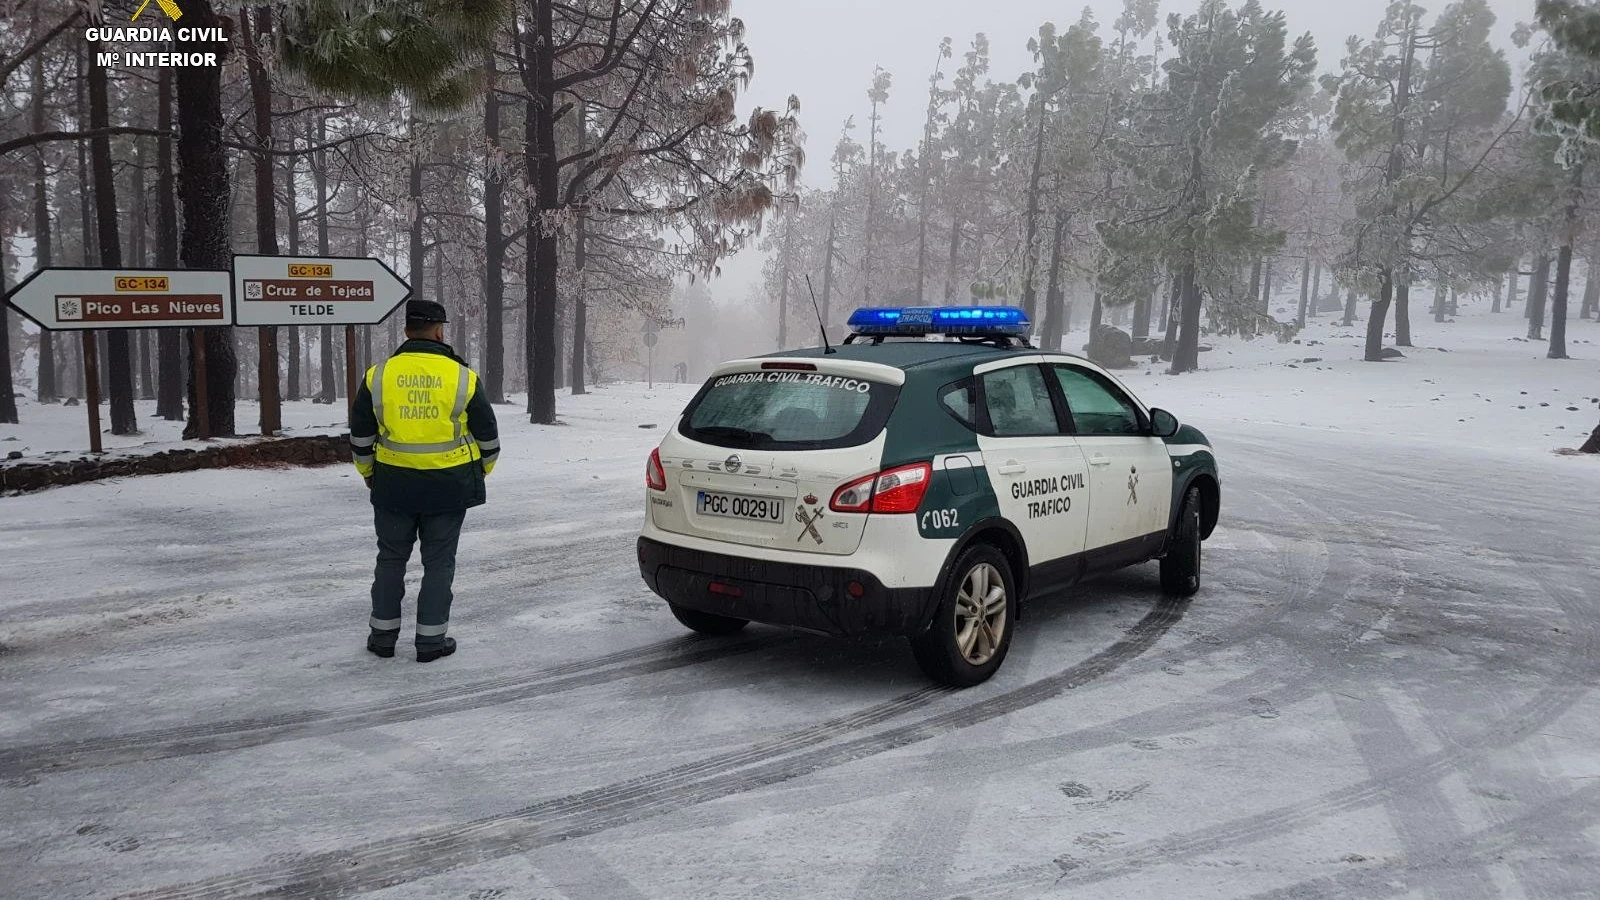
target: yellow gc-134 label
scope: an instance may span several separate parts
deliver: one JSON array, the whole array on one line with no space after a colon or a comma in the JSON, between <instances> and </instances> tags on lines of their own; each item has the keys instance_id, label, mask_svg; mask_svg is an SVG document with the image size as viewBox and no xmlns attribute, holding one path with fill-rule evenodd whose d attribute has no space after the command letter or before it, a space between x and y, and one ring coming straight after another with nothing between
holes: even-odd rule
<instances>
[{"instance_id":1,"label":"yellow gc-134 label","mask_svg":"<svg viewBox=\"0 0 1600 900\"><path fill-rule=\"evenodd\" d=\"M170 290L168 277L164 276L130 275L121 275L114 278L114 291L119 292L166 292Z\"/></svg>"},{"instance_id":2,"label":"yellow gc-134 label","mask_svg":"<svg viewBox=\"0 0 1600 900\"><path fill-rule=\"evenodd\" d=\"M333 278L333 266L329 264L288 264L287 273L290 278Z\"/></svg>"}]
</instances>

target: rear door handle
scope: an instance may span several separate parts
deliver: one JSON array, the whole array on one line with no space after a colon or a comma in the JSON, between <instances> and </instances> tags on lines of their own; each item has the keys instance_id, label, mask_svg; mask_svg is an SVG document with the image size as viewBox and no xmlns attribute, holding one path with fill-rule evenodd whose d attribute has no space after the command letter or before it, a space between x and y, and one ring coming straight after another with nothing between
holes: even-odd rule
<instances>
[{"instance_id":1,"label":"rear door handle","mask_svg":"<svg viewBox=\"0 0 1600 900\"><path fill-rule=\"evenodd\" d=\"M1008 476L1022 474L1027 471L1026 465L1018 463L1013 460L1003 465L998 466L996 470L998 474Z\"/></svg>"},{"instance_id":2,"label":"rear door handle","mask_svg":"<svg viewBox=\"0 0 1600 900\"><path fill-rule=\"evenodd\" d=\"M1097 455L1089 458L1089 463L1094 466L1106 466L1112 464L1112 458L1102 455Z\"/></svg>"}]
</instances>

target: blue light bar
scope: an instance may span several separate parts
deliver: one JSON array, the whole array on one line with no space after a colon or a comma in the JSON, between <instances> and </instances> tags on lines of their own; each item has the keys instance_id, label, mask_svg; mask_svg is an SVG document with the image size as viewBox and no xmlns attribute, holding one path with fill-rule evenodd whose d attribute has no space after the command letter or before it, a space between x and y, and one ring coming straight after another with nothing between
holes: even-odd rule
<instances>
[{"instance_id":1,"label":"blue light bar","mask_svg":"<svg viewBox=\"0 0 1600 900\"><path fill-rule=\"evenodd\" d=\"M950 307L863 308L854 311L847 324L855 333L866 336L922 336L933 335L974 336L1027 336L1031 331L1031 324L1021 308L1006 306L962 306Z\"/></svg>"}]
</instances>

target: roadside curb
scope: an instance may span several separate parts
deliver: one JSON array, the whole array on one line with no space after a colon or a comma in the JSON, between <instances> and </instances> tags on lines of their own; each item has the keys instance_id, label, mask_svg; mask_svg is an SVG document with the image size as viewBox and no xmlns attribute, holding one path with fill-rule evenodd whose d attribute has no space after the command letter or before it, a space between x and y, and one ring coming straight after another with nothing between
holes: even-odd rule
<instances>
[{"instance_id":1,"label":"roadside curb","mask_svg":"<svg viewBox=\"0 0 1600 900\"><path fill-rule=\"evenodd\" d=\"M84 458L45 463L21 463L0 467L0 495L8 496L113 478L235 467L291 466L310 467L349 462L351 458L348 438L346 434L263 439L194 448L175 448L148 455Z\"/></svg>"}]
</instances>

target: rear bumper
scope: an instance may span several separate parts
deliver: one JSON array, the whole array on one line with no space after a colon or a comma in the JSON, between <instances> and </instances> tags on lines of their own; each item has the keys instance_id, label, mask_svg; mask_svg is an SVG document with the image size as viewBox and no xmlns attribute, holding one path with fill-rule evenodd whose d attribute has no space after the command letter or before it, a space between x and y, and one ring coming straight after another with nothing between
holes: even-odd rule
<instances>
[{"instance_id":1,"label":"rear bumper","mask_svg":"<svg viewBox=\"0 0 1600 900\"><path fill-rule=\"evenodd\" d=\"M907 635L921 632L931 614L934 588L886 588L878 578L865 570L749 559L677 546L640 536L637 546L641 575L653 592L674 604L703 612L834 635L881 633ZM852 597L847 588L852 581L862 586L862 597Z\"/></svg>"}]
</instances>

